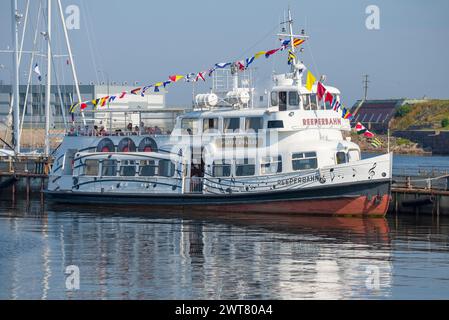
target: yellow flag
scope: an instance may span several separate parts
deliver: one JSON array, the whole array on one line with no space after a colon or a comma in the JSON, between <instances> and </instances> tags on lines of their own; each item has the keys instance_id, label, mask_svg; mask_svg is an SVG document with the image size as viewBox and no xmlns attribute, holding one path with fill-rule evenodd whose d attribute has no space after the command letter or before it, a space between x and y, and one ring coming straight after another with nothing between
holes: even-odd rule
<instances>
[{"instance_id":1,"label":"yellow flag","mask_svg":"<svg viewBox=\"0 0 449 320\"><path fill-rule=\"evenodd\" d=\"M255 59L259 58L261 56L266 54L266 51L262 51L258 52L254 55Z\"/></svg>"},{"instance_id":2,"label":"yellow flag","mask_svg":"<svg viewBox=\"0 0 449 320\"><path fill-rule=\"evenodd\" d=\"M309 71L308 70L307 76L306 87L310 92L312 89L313 85L316 81L316 79L314 75Z\"/></svg>"}]
</instances>

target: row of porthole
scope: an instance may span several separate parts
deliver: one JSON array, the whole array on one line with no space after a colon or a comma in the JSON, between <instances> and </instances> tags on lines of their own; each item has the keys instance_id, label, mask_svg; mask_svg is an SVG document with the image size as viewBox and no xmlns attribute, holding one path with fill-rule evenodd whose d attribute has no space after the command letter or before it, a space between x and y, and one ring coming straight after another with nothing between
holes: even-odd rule
<instances>
[{"instance_id":1,"label":"row of porthole","mask_svg":"<svg viewBox=\"0 0 449 320\"><path fill-rule=\"evenodd\" d=\"M111 139L107 138L102 139L98 144L96 148L96 152L137 152L135 151L144 152L157 152L158 150L157 144L152 138L146 137L141 140L137 147L132 139L127 137L121 140L116 147Z\"/></svg>"}]
</instances>

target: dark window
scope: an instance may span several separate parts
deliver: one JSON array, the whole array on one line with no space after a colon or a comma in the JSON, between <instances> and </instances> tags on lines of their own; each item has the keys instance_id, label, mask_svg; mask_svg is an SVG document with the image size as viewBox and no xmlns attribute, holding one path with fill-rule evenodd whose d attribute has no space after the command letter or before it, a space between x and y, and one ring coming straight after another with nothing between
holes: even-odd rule
<instances>
[{"instance_id":1,"label":"dark window","mask_svg":"<svg viewBox=\"0 0 449 320\"><path fill-rule=\"evenodd\" d=\"M209 130L218 130L218 118L211 118L209 119L203 119L203 132L205 132Z\"/></svg>"},{"instance_id":2,"label":"dark window","mask_svg":"<svg viewBox=\"0 0 449 320\"><path fill-rule=\"evenodd\" d=\"M99 161L97 160L89 159L91 160L86 160L84 165L84 175L89 176L98 176L99 170Z\"/></svg>"},{"instance_id":3,"label":"dark window","mask_svg":"<svg viewBox=\"0 0 449 320\"><path fill-rule=\"evenodd\" d=\"M231 174L231 164L229 163L227 163L223 160L219 161L214 161L213 164L213 171L212 173L214 177L229 177Z\"/></svg>"},{"instance_id":4,"label":"dark window","mask_svg":"<svg viewBox=\"0 0 449 320\"><path fill-rule=\"evenodd\" d=\"M271 120L273 121L268 121L268 125L267 123L268 130L269 129L284 128L283 123L283 121L281 120Z\"/></svg>"},{"instance_id":5,"label":"dark window","mask_svg":"<svg viewBox=\"0 0 449 320\"><path fill-rule=\"evenodd\" d=\"M286 111L287 109L287 92L279 92L279 111Z\"/></svg>"},{"instance_id":6,"label":"dark window","mask_svg":"<svg viewBox=\"0 0 449 320\"><path fill-rule=\"evenodd\" d=\"M236 176L253 176L255 173L255 167L254 160L246 159L242 159L244 160L237 160L236 163Z\"/></svg>"},{"instance_id":7,"label":"dark window","mask_svg":"<svg viewBox=\"0 0 449 320\"><path fill-rule=\"evenodd\" d=\"M175 171L175 166L171 161L167 160L160 160L159 162L158 175L161 176L167 177L171 177L174 175Z\"/></svg>"},{"instance_id":8,"label":"dark window","mask_svg":"<svg viewBox=\"0 0 449 320\"><path fill-rule=\"evenodd\" d=\"M269 157L262 159L261 164L261 173L264 174L268 174L281 173L282 171L282 156L278 155L280 156L274 157Z\"/></svg>"},{"instance_id":9,"label":"dark window","mask_svg":"<svg viewBox=\"0 0 449 320\"><path fill-rule=\"evenodd\" d=\"M292 167L294 171L301 170L316 169L317 167L317 159L316 152L307 152L303 153L296 153L292 154Z\"/></svg>"},{"instance_id":10,"label":"dark window","mask_svg":"<svg viewBox=\"0 0 449 320\"><path fill-rule=\"evenodd\" d=\"M232 132L236 131L240 129L240 118L224 118L223 123L223 128L224 132Z\"/></svg>"},{"instance_id":11,"label":"dark window","mask_svg":"<svg viewBox=\"0 0 449 320\"><path fill-rule=\"evenodd\" d=\"M342 164L348 162L347 160L347 156L345 152L337 152L336 154L336 158L337 164Z\"/></svg>"},{"instance_id":12,"label":"dark window","mask_svg":"<svg viewBox=\"0 0 449 320\"><path fill-rule=\"evenodd\" d=\"M246 131L250 131L257 132L263 128L263 118L261 117L250 117L245 119L245 129Z\"/></svg>"},{"instance_id":13,"label":"dark window","mask_svg":"<svg viewBox=\"0 0 449 320\"><path fill-rule=\"evenodd\" d=\"M140 161L139 170L139 175L142 176L155 176L157 167L154 160L142 160Z\"/></svg>"},{"instance_id":14,"label":"dark window","mask_svg":"<svg viewBox=\"0 0 449 320\"><path fill-rule=\"evenodd\" d=\"M299 106L299 96L298 92L294 91L292 91L288 93L289 105L290 106L296 107Z\"/></svg>"},{"instance_id":15,"label":"dark window","mask_svg":"<svg viewBox=\"0 0 449 320\"><path fill-rule=\"evenodd\" d=\"M117 170L117 161L115 160L103 160L102 167L102 176L116 176Z\"/></svg>"},{"instance_id":16,"label":"dark window","mask_svg":"<svg viewBox=\"0 0 449 320\"><path fill-rule=\"evenodd\" d=\"M136 172L136 164L134 160L123 160L125 161L121 161L120 171L120 175L123 176L135 176Z\"/></svg>"}]
</instances>

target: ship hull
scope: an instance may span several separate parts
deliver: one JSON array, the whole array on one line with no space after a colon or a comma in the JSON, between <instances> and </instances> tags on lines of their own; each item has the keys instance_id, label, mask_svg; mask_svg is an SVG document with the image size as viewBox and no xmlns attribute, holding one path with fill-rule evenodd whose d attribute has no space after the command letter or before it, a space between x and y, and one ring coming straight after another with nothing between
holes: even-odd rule
<instances>
[{"instance_id":1,"label":"ship hull","mask_svg":"<svg viewBox=\"0 0 449 320\"><path fill-rule=\"evenodd\" d=\"M389 205L391 181L387 179L347 184L343 184L314 188L279 191L215 195L209 194L142 194L108 193L50 191L46 192L48 199L60 203L128 205L143 205L153 209L162 207L167 208L180 208L192 210L231 212L272 213L295 214L328 215L379 216L385 216Z\"/></svg>"}]
</instances>

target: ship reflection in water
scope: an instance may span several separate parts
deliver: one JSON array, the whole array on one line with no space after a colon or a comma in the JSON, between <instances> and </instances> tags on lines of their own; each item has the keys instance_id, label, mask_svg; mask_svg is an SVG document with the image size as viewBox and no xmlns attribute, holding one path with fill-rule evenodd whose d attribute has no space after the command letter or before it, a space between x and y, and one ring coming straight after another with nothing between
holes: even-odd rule
<instances>
[{"instance_id":1,"label":"ship reflection in water","mask_svg":"<svg viewBox=\"0 0 449 320\"><path fill-rule=\"evenodd\" d=\"M49 206L43 209L38 201L13 203L9 200L0 202L0 298L5 299L263 299L418 298L449 298L449 268L448 221L419 218L366 219L262 215L173 212L151 212L152 209ZM71 264L80 268L80 290L67 290L65 270Z\"/></svg>"}]
</instances>

